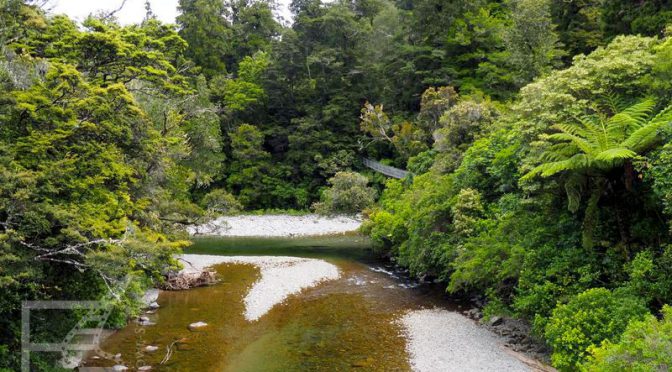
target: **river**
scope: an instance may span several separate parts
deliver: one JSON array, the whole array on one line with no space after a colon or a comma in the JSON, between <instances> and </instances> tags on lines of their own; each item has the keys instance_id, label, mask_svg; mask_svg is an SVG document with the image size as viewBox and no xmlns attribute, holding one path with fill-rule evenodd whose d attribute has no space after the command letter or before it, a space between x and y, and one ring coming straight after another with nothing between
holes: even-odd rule
<instances>
[{"instance_id":1,"label":"river","mask_svg":"<svg viewBox=\"0 0 672 372\"><path fill-rule=\"evenodd\" d=\"M283 303L275 306L257 321L247 321L243 315L245 308L243 299L260 275L257 267L241 264L224 264L215 266L220 282L212 286L174 292L162 291L158 299L160 309L148 315L152 325L141 325L135 322L113 334L103 343L102 350L120 356L117 362L88 357L86 366L109 366L123 364L132 370L142 366L152 366L152 370L225 371L313 371L318 370L341 371L354 369L384 371L407 371L411 369L404 336L398 319L407 311L435 307L457 310L461 305L447 299L439 285L420 284L395 272L389 263L379 258L371 249L367 239L359 236L338 236L288 239L232 238L198 238L185 253L234 256L288 256L321 259L337 266L341 274L340 279L324 282L290 297ZM200 321L207 323L206 327L193 331L188 329L189 324ZM147 346L156 346L158 350L148 351Z\"/></svg>"}]
</instances>

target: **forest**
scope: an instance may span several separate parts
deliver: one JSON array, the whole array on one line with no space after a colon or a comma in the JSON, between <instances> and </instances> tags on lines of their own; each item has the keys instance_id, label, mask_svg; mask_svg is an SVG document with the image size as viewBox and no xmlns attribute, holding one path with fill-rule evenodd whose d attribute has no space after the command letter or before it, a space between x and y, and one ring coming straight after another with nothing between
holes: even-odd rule
<instances>
[{"instance_id":1,"label":"forest","mask_svg":"<svg viewBox=\"0 0 672 372\"><path fill-rule=\"evenodd\" d=\"M159 22L148 5L143 23L122 26L112 13L93 14L82 23L44 10L40 1L0 0L0 366L0 370L16 370L20 364L21 300L108 298L115 309L109 327L120 327L139 310L139 295L178 263L173 256L189 244L185 227L222 214L285 210L364 214L364 229L380 253L409 268L413 275L438 279L451 295L484 299L486 316L505 315L531 322L534 336L550 347L552 365L560 371L664 371L672 366L672 211L672 3L661 0L292 0L293 22L277 20L275 2L256 0L180 0L176 25ZM362 166L367 157L411 172L405 179L388 179ZM46 337L73 321L64 315L62 321L37 323L33 332ZM37 370L51 370L49 356L33 362ZM114 284L126 280L128 289L114 294Z\"/></svg>"}]
</instances>

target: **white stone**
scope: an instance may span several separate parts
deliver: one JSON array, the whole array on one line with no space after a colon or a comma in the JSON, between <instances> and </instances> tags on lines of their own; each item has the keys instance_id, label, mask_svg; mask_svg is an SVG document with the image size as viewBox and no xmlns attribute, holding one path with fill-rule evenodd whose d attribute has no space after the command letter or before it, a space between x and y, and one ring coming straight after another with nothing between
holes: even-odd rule
<instances>
[{"instance_id":1,"label":"white stone","mask_svg":"<svg viewBox=\"0 0 672 372\"><path fill-rule=\"evenodd\" d=\"M144 351L149 352L154 352L158 350L159 348L156 346L152 345L148 345L144 347Z\"/></svg>"},{"instance_id":2,"label":"white stone","mask_svg":"<svg viewBox=\"0 0 672 372\"><path fill-rule=\"evenodd\" d=\"M202 328L208 326L208 324L204 322L200 321L197 322L189 324L188 328L191 330L194 330Z\"/></svg>"}]
</instances>

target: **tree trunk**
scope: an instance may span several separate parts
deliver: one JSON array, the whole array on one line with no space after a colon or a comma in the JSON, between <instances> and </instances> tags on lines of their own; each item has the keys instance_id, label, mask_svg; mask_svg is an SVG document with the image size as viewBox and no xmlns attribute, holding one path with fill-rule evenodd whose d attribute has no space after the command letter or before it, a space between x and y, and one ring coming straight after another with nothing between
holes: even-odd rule
<instances>
[{"instance_id":1,"label":"tree trunk","mask_svg":"<svg viewBox=\"0 0 672 372\"><path fill-rule=\"evenodd\" d=\"M633 185L635 177L635 172L634 167L631 161L627 159L624 165L625 177L625 187L628 192L632 192L633 188Z\"/></svg>"}]
</instances>

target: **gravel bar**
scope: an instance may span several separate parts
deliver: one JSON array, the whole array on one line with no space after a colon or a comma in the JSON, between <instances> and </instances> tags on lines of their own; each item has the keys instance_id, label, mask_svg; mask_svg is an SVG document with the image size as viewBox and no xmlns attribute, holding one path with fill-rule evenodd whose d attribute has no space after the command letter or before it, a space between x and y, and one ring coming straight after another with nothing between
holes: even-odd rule
<instances>
[{"instance_id":1,"label":"gravel bar","mask_svg":"<svg viewBox=\"0 0 672 372\"><path fill-rule=\"evenodd\" d=\"M438 371L447 372L458 371L462 372L479 371L531 371L532 369L514 356L506 352L500 341L490 332L480 327L471 320L461 314L441 309L411 311L401 318L401 322L407 337L407 348L413 370L419 372L434 372Z\"/></svg>"},{"instance_id":2,"label":"gravel bar","mask_svg":"<svg viewBox=\"0 0 672 372\"><path fill-rule=\"evenodd\" d=\"M235 237L287 237L328 235L352 232L358 230L362 223L361 218L342 216L327 217L313 214L300 216L280 215L251 215L229 216L220 217L202 225L188 227L188 232L192 235Z\"/></svg>"},{"instance_id":3,"label":"gravel bar","mask_svg":"<svg viewBox=\"0 0 672 372\"><path fill-rule=\"evenodd\" d=\"M276 305L285 301L290 295L298 293L307 288L314 286L323 281L339 279L340 275L338 268L334 265L322 260L293 257L259 256L228 256L206 255L184 255L180 257L188 263L185 271L193 270L200 271L207 267L223 263L248 264L260 268L260 278L253 285L244 300L246 309L244 316L249 321L256 321Z\"/></svg>"}]
</instances>

